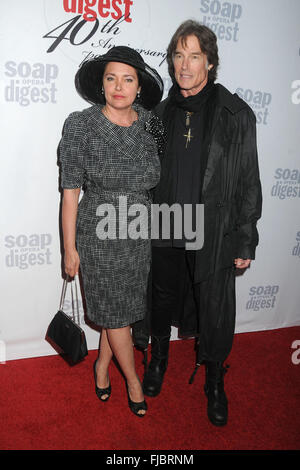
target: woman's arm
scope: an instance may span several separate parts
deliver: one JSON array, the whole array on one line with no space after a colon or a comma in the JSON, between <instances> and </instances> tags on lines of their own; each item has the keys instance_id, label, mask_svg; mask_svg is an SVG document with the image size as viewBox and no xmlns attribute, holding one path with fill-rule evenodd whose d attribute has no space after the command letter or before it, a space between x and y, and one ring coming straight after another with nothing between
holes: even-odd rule
<instances>
[{"instance_id":1,"label":"woman's arm","mask_svg":"<svg viewBox=\"0 0 300 470\"><path fill-rule=\"evenodd\" d=\"M76 188L74 189L64 189L63 197L62 210L62 220L63 238L65 254L64 256L65 272L72 277L78 274L79 266L80 262L78 253L76 249L76 221L77 217L78 203L81 188Z\"/></svg>"}]
</instances>

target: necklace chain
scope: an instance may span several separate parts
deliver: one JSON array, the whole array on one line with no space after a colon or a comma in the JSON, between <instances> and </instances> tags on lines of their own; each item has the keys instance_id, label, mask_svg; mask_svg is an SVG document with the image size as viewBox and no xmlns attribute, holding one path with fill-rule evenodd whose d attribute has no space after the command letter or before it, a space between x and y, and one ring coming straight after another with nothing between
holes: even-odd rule
<instances>
[{"instance_id":1,"label":"necklace chain","mask_svg":"<svg viewBox=\"0 0 300 470\"><path fill-rule=\"evenodd\" d=\"M190 127L189 128L186 134L184 134L184 137L186 137L186 149L188 145L190 143L192 138L193 138L191 131L190 123L191 119L190 119L193 113L194 112L188 112L187 110L186 115L186 127Z\"/></svg>"},{"instance_id":2,"label":"necklace chain","mask_svg":"<svg viewBox=\"0 0 300 470\"><path fill-rule=\"evenodd\" d=\"M186 127L190 126L190 119L193 113L194 112L188 112L187 110L186 115Z\"/></svg>"}]
</instances>

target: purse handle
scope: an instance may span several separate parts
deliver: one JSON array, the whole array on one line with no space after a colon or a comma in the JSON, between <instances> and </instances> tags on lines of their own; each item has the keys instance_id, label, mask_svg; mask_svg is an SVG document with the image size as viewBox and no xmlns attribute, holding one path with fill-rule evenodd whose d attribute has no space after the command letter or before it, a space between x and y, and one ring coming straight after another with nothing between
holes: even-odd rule
<instances>
[{"instance_id":1,"label":"purse handle","mask_svg":"<svg viewBox=\"0 0 300 470\"><path fill-rule=\"evenodd\" d=\"M77 273L74 277L75 291L76 308L77 314L77 323L75 318L74 301L73 286L73 282L72 279L70 283L71 285L71 289L72 309L72 313L73 321L79 325L80 325L79 305L78 298L77 284L76 280L78 280L78 276ZM66 279L64 279L61 297L60 301L59 310L63 310L63 308L65 300L66 291L68 282L71 276L67 275Z\"/></svg>"}]
</instances>

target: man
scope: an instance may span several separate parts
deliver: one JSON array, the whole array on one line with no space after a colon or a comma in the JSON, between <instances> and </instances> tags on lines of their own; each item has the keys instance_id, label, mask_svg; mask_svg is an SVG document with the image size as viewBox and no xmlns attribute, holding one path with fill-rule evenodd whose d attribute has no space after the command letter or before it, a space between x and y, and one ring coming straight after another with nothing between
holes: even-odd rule
<instances>
[{"instance_id":1,"label":"man","mask_svg":"<svg viewBox=\"0 0 300 470\"><path fill-rule=\"evenodd\" d=\"M157 113L164 123L167 138L163 156L161 160L161 180L155 191L153 204L179 204L183 209L185 204L192 206L195 221L197 204L204 204L204 226L196 227L198 231L204 229L204 243L201 249L187 249L187 239L184 233L180 239L175 233L175 215L172 220L170 237L166 238L161 234L158 240L153 240L152 275L151 360L143 381L144 394L155 397L160 392L167 367L171 325L178 325L181 336L196 336L198 340L197 363L205 363L206 376L205 387L208 417L214 425L221 426L227 424L228 408L227 399L224 389L224 362L231 350L235 326L235 269L246 269L255 257L255 249L258 243L256 224L261 215L261 205L262 199L257 156L255 115L246 103L219 84L215 84L219 60L216 35L208 28L194 21L189 20L180 25L170 42L167 53L169 72L173 82L168 98L158 105Z\"/></svg>"}]
</instances>

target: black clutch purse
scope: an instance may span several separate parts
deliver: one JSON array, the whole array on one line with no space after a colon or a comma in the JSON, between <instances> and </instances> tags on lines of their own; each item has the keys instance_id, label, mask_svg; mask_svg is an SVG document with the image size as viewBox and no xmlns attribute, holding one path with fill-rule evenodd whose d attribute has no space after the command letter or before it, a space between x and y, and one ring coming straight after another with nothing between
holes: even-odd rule
<instances>
[{"instance_id":1,"label":"black clutch purse","mask_svg":"<svg viewBox=\"0 0 300 470\"><path fill-rule=\"evenodd\" d=\"M72 306L73 318L64 313L63 308L65 297L68 280L69 277L64 281L63 286L59 310L58 311L52 320L48 328L46 338L53 347L59 352L65 355L69 359L71 363L76 364L88 354L87 344L85 334L81 327L76 323L75 316L74 301L72 281L70 282L71 286ZM76 277L74 279L76 298L77 322L80 323Z\"/></svg>"}]
</instances>

